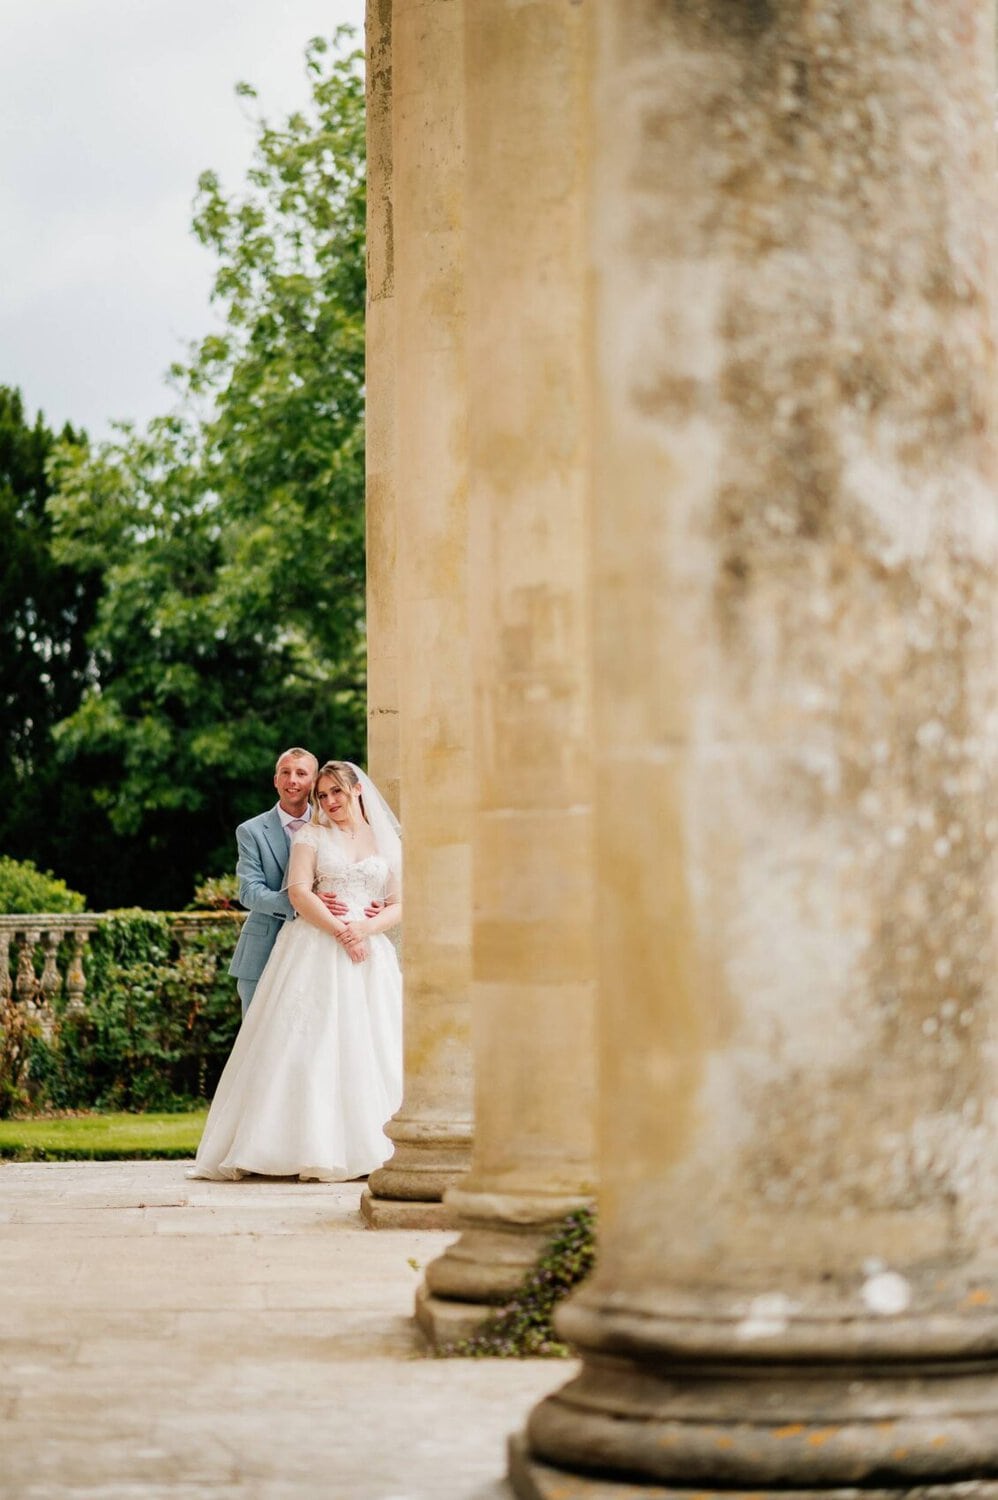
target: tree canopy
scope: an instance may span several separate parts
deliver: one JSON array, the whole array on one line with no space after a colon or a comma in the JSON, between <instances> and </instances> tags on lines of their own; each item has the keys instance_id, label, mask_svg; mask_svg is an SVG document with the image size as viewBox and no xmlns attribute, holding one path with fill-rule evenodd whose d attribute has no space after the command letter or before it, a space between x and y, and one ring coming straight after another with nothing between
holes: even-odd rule
<instances>
[{"instance_id":1,"label":"tree canopy","mask_svg":"<svg viewBox=\"0 0 998 1500\"><path fill-rule=\"evenodd\" d=\"M85 677L76 699L49 728L52 751L65 777L83 783L116 843L110 862L103 839L97 866L46 857L96 905L176 906L188 901L196 878L232 865L234 824L268 805L273 760L288 744L304 744L320 755L362 756L364 729L363 533L364 103L360 55L344 52L340 35L332 43L315 38L306 49L309 103L278 126L263 117L249 84L236 90L255 118L257 148L243 190L229 195L213 172L202 174L195 202L193 230L217 261L213 295L220 322L170 372L173 408L140 431L124 425L97 447L68 432L49 462L54 491L48 501L53 565L74 578L99 580L90 616L83 620Z\"/></svg>"},{"instance_id":2,"label":"tree canopy","mask_svg":"<svg viewBox=\"0 0 998 1500\"><path fill-rule=\"evenodd\" d=\"M80 444L84 437L68 426L57 436L39 415L29 421L19 389L0 385L0 528L5 541L0 563L0 836L4 854L60 864L60 855L75 842L78 820L87 814L89 793L66 785L63 771L53 754L53 727L75 710L94 674L88 640L100 587L99 571L55 559L52 546L52 521L47 509L50 488L47 467L58 442Z\"/></svg>"}]
</instances>

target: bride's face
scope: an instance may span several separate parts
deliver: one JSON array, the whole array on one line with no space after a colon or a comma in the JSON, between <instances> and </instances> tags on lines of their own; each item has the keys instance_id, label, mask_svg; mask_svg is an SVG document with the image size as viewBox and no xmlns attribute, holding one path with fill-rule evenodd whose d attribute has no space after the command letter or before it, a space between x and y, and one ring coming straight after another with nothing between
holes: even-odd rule
<instances>
[{"instance_id":1,"label":"bride's face","mask_svg":"<svg viewBox=\"0 0 998 1500\"><path fill-rule=\"evenodd\" d=\"M354 819L354 805L360 792L360 786L349 789L341 788L331 777L324 777L319 780L316 792L316 798L321 809L335 822L348 822Z\"/></svg>"}]
</instances>

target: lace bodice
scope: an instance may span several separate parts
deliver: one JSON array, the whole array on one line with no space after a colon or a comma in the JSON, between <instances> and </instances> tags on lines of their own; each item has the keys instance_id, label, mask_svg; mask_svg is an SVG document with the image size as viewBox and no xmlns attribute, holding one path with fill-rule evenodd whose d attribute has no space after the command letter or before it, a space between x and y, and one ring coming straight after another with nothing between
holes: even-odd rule
<instances>
[{"instance_id":1,"label":"lace bodice","mask_svg":"<svg viewBox=\"0 0 998 1500\"><path fill-rule=\"evenodd\" d=\"M348 905L351 916L361 916L371 899L383 899L389 892L391 870L387 861L377 854L353 862L344 855L342 837L335 829L307 826L294 833L293 847L302 844L316 851L316 867L313 889L324 892L335 891Z\"/></svg>"}]
</instances>

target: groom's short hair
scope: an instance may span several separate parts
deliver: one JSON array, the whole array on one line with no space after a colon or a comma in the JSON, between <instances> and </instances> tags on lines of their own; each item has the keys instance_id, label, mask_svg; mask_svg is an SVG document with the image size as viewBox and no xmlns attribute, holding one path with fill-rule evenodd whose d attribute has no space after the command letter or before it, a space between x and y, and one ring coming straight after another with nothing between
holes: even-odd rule
<instances>
[{"instance_id":1,"label":"groom's short hair","mask_svg":"<svg viewBox=\"0 0 998 1500\"><path fill-rule=\"evenodd\" d=\"M285 758L305 758L313 761L317 772L319 763L313 753L301 747L292 747L285 750L279 755L275 764L275 776Z\"/></svg>"}]
</instances>

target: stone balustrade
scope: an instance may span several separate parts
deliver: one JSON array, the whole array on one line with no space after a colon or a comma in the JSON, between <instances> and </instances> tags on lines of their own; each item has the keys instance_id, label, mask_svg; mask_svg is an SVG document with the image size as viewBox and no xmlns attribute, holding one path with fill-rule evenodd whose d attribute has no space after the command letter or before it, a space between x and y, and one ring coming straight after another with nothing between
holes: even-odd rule
<instances>
[{"instance_id":1,"label":"stone balustrade","mask_svg":"<svg viewBox=\"0 0 998 1500\"><path fill-rule=\"evenodd\" d=\"M83 957L87 941L102 919L102 914L33 914L0 916L0 1005L5 1006L12 999L35 1014L45 1034L50 1032L53 1014L53 1003L65 985L68 1010L81 1010L86 986ZM61 973L60 948L66 938L69 942L69 956ZM40 948L43 955L41 973L37 973L36 956Z\"/></svg>"},{"instance_id":2,"label":"stone balustrade","mask_svg":"<svg viewBox=\"0 0 998 1500\"><path fill-rule=\"evenodd\" d=\"M80 1012L87 983L83 960L89 937L107 917L108 913L40 914L0 915L0 1010L12 999L34 1014L45 1036L50 1037L54 1018L53 1003L65 988L68 1012ZM170 914L171 926L181 947L189 936L208 927L242 922L246 913L232 910Z\"/></svg>"}]
</instances>

